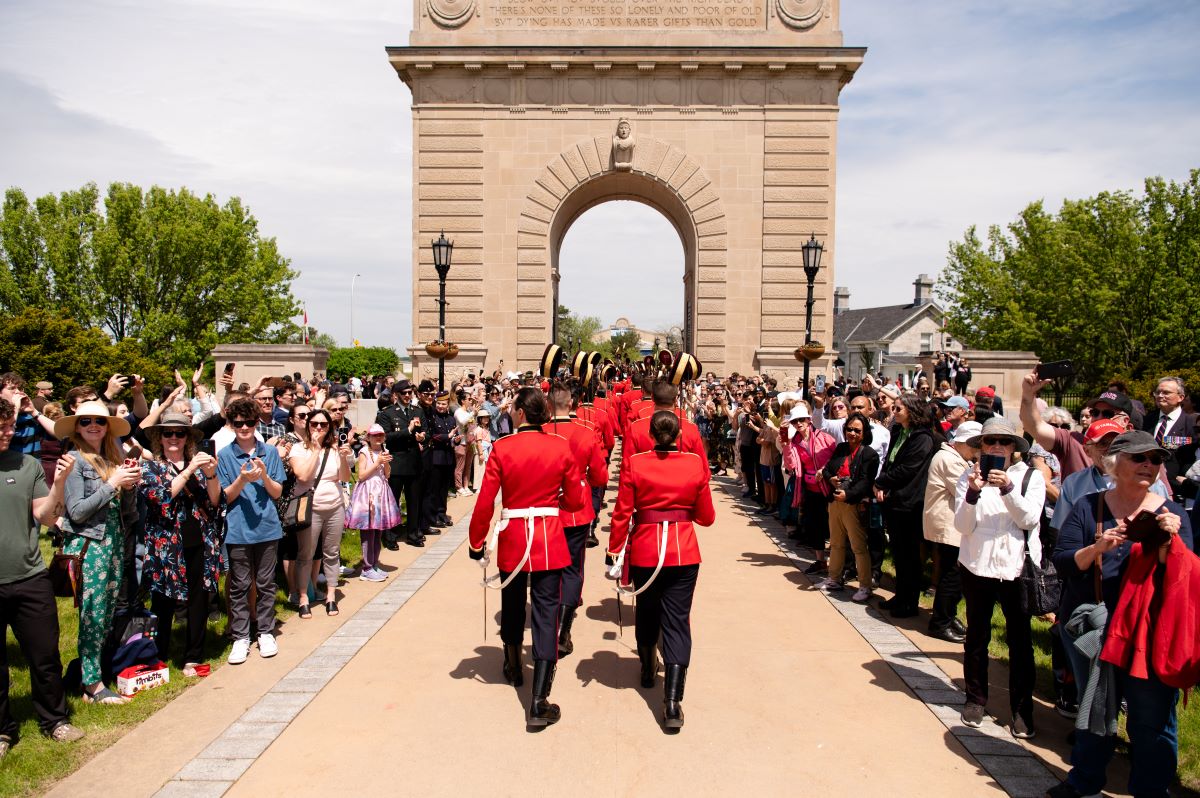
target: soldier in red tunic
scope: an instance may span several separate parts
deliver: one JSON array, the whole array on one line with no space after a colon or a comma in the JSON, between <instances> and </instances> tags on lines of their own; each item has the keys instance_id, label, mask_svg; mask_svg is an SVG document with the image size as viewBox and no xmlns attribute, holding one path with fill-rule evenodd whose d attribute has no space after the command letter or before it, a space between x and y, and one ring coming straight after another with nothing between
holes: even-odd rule
<instances>
[{"instance_id":1,"label":"soldier in red tunic","mask_svg":"<svg viewBox=\"0 0 1200 798\"><path fill-rule=\"evenodd\" d=\"M591 488L604 487L609 479L596 431L569 416L573 401L573 386L557 381L552 384L549 396L555 417L544 426L545 431L563 437L569 443L576 468L576 479ZM577 609L582 603L583 572L586 541L595 515L589 489L588 501L580 512L560 511L559 517L563 525L571 561L563 571L561 601L559 616L558 657L563 657L573 652L571 630Z\"/></svg>"},{"instance_id":2,"label":"soldier in red tunic","mask_svg":"<svg viewBox=\"0 0 1200 798\"><path fill-rule=\"evenodd\" d=\"M682 699L691 653L690 613L701 557L693 524L709 527L716 519L710 490L707 464L704 457L676 450L680 422L672 412L660 411L651 418L651 432L656 443L653 450L629 456L623 473L612 520L607 559L610 565L623 555L633 584L639 593L636 609L636 635L643 687L653 687L657 668L655 648L661 635L663 658L666 668L664 691L664 728L677 729L683 726Z\"/></svg>"},{"instance_id":3,"label":"soldier in red tunic","mask_svg":"<svg viewBox=\"0 0 1200 798\"><path fill-rule=\"evenodd\" d=\"M559 720L560 708L548 701L557 660L557 626L563 569L572 563L559 514L584 511L588 500L570 444L566 439L543 430L551 415L543 393L537 388L525 387L516 394L512 413L518 433L496 440L488 462L469 528L470 557L481 560L495 546L502 585L501 636L505 651L504 677L517 687L523 683L521 656L528 588L532 604L531 617L534 677L529 715L530 726L546 726ZM502 494L503 508L491 542L487 539L497 493Z\"/></svg>"},{"instance_id":4,"label":"soldier in red tunic","mask_svg":"<svg viewBox=\"0 0 1200 798\"><path fill-rule=\"evenodd\" d=\"M678 388L666 380L658 380L653 385L653 408L655 412L664 410L673 414L680 420L681 433L677 446L679 451L696 453L702 458L706 458L703 440L696 425L692 422L684 419L682 410L675 406L678 393ZM631 423L629 432L624 443L624 451L626 456L650 450L655 446L650 429L652 412L647 414Z\"/></svg>"}]
</instances>

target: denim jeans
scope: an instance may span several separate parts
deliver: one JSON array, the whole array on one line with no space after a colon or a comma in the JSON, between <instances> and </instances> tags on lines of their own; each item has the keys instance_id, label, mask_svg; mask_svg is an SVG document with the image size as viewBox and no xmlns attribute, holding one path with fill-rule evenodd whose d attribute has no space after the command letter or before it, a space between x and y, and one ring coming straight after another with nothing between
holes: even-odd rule
<instances>
[{"instance_id":1,"label":"denim jeans","mask_svg":"<svg viewBox=\"0 0 1200 798\"><path fill-rule=\"evenodd\" d=\"M1128 791L1137 798L1155 798L1166 796L1176 774L1178 751L1176 706L1179 694L1178 690L1164 685L1153 675L1148 679L1135 678L1118 669L1117 681L1118 693L1128 702L1127 732L1130 739L1131 763ZM1107 766L1114 752L1117 737L1106 737L1078 730L1071 757L1072 767L1067 779L1075 789L1084 794L1098 793L1105 787Z\"/></svg>"}]
</instances>

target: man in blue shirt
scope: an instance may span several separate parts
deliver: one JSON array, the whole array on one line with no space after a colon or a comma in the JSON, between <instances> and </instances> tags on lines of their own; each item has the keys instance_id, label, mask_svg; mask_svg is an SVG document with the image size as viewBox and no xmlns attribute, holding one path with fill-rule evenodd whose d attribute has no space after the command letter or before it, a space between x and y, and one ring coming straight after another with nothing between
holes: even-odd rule
<instances>
[{"instance_id":1,"label":"man in blue shirt","mask_svg":"<svg viewBox=\"0 0 1200 798\"><path fill-rule=\"evenodd\" d=\"M229 558L228 576L231 632L234 640L228 660L229 664L240 664L247 659L250 646L250 591L252 584L256 590L255 612L260 656L274 656L278 649L273 635L275 622L274 601L276 587L274 583L278 543L282 536L282 527L274 502L281 494L286 472L275 448L258 441L254 435L260 411L254 400L245 398L231 401L224 413L235 433L235 441L218 452L218 476L227 500L226 542Z\"/></svg>"}]
</instances>

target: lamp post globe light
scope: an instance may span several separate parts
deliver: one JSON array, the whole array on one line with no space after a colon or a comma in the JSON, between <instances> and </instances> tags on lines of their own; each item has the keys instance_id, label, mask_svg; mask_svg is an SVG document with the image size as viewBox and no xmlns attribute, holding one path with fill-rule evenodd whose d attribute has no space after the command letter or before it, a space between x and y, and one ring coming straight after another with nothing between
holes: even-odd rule
<instances>
[{"instance_id":1,"label":"lamp post globe light","mask_svg":"<svg viewBox=\"0 0 1200 798\"><path fill-rule=\"evenodd\" d=\"M803 267L807 280L805 343L806 348L812 341L812 317L814 301L814 283L818 272L823 251L823 245L815 239L815 233L810 235L810 239L802 245ZM803 364L802 393L805 399L809 399L809 385L810 359L805 356Z\"/></svg>"},{"instance_id":2,"label":"lamp post globe light","mask_svg":"<svg viewBox=\"0 0 1200 798\"><path fill-rule=\"evenodd\" d=\"M439 279L439 330L438 341L445 344L445 312L446 302L445 295L446 279L450 268L454 243L446 239L443 230L440 234L438 239L431 242L434 263ZM444 390L444 358L439 358L438 377L438 384L439 390Z\"/></svg>"}]
</instances>

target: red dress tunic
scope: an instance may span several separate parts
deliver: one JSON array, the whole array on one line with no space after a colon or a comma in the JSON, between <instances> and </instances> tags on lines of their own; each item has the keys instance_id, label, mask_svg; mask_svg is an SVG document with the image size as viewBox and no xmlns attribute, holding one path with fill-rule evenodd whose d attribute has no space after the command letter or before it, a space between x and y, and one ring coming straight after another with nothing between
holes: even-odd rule
<instances>
[{"instance_id":1,"label":"red dress tunic","mask_svg":"<svg viewBox=\"0 0 1200 798\"><path fill-rule=\"evenodd\" d=\"M593 487L604 487L608 481L608 472L599 440L594 430L579 421L566 418L556 418L542 427L546 432L561 436L568 441L576 470L574 479ZM582 510L570 513L564 506L560 510L560 518L564 527L571 527L591 524L596 516L587 490L588 500Z\"/></svg>"},{"instance_id":2,"label":"red dress tunic","mask_svg":"<svg viewBox=\"0 0 1200 798\"><path fill-rule=\"evenodd\" d=\"M527 425L513 435L504 437L495 442L488 461L469 527L469 545L473 551L480 551L486 544L497 494L502 491L504 507L508 509L557 508L568 513L580 512L590 504L590 495L581 482L575 458L567 439ZM533 518L534 536L529 560L522 571L543 571L567 567L571 560L564 533L564 522L560 516ZM521 562L526 546L526 521L513 517L499 535L496 563L501 571L510 572Z\"/></svg>"},{"instance_id":3,"label":"red dress tunic","mask_svg":"<svg viewBox=\"0 0 1200 798\"><path fill-rule=\"evenodd\" d=\"M691 520L669 522L665 566L697 565L702 559L693 525L708 526L715 522L715 511L709 486L709 471L705 459L692 453L673 451L647 451L628 457L612 519L608 554L616 558L629 542L626 564L639 567L656 567L659 560L659 541L661 522L634 522L631 533L630 526L638 511L687 511Z\"/></svg>"}]
</instances>

